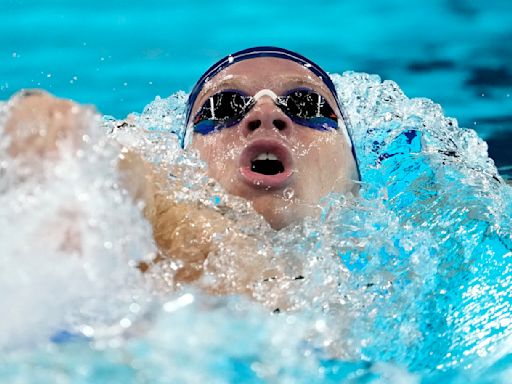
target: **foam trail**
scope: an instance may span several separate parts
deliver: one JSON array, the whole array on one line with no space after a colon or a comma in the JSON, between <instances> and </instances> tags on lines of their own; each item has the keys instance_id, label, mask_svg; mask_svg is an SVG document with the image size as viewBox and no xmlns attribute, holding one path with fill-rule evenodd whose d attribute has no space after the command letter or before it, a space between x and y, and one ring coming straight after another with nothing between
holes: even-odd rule
<instances>
[{"instance_id":1,"label":"foam trail","mask_svg":"<svg viewBox=\"0 0 512 384\"><path fill-rule=\"evenodd\" d=\"M4 184L0 196L0 228L0 256L3 266L0 272L0 302L3 308L0 329L0 349L45 342L56 332L63 330L71 332L85 324L107 324L120 319L134 299L145 302L146 288L140 273L134 267L137 261L151 256L155 250L149 227L139 210L116 184L117 178L114 162L118 149L107 141L95 115L88 115L87 143L77 153L63 143L60 149L60 160L56 165L44 164L39 175L20 175L21 169L19 162L2 151L1 158Z\"/></svg>"}]
</instances>

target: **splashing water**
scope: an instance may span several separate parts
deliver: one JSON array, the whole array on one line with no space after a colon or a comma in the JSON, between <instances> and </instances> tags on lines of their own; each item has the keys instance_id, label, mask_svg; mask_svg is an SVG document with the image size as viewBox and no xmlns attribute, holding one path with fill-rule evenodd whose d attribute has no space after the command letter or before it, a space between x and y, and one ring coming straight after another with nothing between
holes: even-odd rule
<instances>
[{"instance_id":1,"label":"splashing water","mask_svg":"<svg viewBox=\"0 0 512 384\"><path fill-rule=\"evenodd\" d=\"M408 99L396 84L367 74L348 73L332 76L351 121L351 128L363 181L360 199L353 201L332 193L321 201L322 216L276 232L257 216L246 201L228 195L206 175L205 167L194 153L180 150L186 95L180 92L167 99L156 98L140 115L133 115L123 127L106 117L101 124L92 114L89 119L88 141L79 154L61 147L62 161L36 178L19 178L17 165L3 151L0 155L1 243L0 302L3 308L0 330L0 378L6 382L241 382L387 382L391 383L446 382L506 382L512 371L510 343L511 328L512 189L504 183L487 154L487 147L474 131L458 128L456 120L444 117L439 106L426 99ZM175 199L199 202L224 213L246 234L259 241L262 260L282 264L286 276L275 280L254 283L255 301L242 296L215 297L193 286L170 293L161 288L173 280L173 266L163 263L152 273L140 274L134 265L152 258L156 250L149 225L119 185L115 167L117 146L111 139L139 151L151 162L171 166ZM237 279L236 256L258 257L221 241L218 261L224 279ZM79 245L72 250L62 246L63 236L70 228ZM7 114L7 105L2 105L0 124Z\"/></svg>"}]
</instances>

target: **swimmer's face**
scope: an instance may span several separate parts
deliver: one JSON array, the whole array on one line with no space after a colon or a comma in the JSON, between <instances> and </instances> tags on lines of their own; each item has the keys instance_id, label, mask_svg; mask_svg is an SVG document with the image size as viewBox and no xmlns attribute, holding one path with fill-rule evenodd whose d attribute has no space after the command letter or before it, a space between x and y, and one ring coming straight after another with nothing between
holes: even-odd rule
<instances>
[{"instance_id":1,"label":"swimmer's face","mask_svg":"<svg viewBox=\"0 0 512 384\"><path fill-rule=\"evenodd\" d=\"M348 142L341 129L322 131L297 124L277 106L270 96L261 96L238 124L205 135L194 132L192 147L199 151L200 157L208 164L209 174L223 186L227 192L244 198L252 202L253 206L276 230L307 216L318 215L320 199L331 192L358 193L356 164ZM262 89L268 89L280 96L295 88L309 88L324 97L339 117L340 112L332 95L323 82L309 70L297 63L279 58L256 58L235 63L222 71L206 84L196 100L191 113L192 119L212 95L224 90L239 90L248 95L253 96Z\"/></svg>"}]
</instances>

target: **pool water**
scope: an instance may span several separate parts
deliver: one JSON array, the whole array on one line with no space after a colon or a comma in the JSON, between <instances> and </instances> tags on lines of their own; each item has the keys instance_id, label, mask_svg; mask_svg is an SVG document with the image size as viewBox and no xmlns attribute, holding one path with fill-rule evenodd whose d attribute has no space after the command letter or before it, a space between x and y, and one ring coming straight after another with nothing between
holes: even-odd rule
<instances>
[{"instance_id":1,"label":"pool water","mask_svg":"<svg viewBox=\"0 0 512 384\"><path fill-rule=\"evenodd\" d=\"M229 0L222 3L200 0L190 2L149 0L74 1L0 0L0 34L8 37L0 42L0 99L5 99L21 87L43 87L61 96L96 105L102 112L120 118L131 112L138 112L157 95L166 97L178 90L189 91L195 81L210 64L230 52L257 45L275 45L295 50L316 61L328 71L336 73L351 70L374 73L397 82L409 97L427 97L442 105L446 115L456 117L462 126L474 129L490 143L490 153L500 167L511 166L509 147L512 139L512 48L506 43L512 35L512 3L507 0L476 2L433 0L420 5L402 0L391 0L381 4L352 1L323 1L314 5L308 1L261 1L256 6Z\"/></svg>"},{"instance_id":2,"label":"pool water","mask_svg":"<svg viewBox=\"0 0 512 384\"><path fill-rule=\"evenodd\" d=\"M286 28L281 41L274 37L274 24L259 17L288 10L295 21L309 9L299 1L294 8L269 3L267 8L249 10L233 3L214 21L242 28L239 15L252 14L255 20L244 39L233 41L233 49L268 42L299 50L329 68L350 118L363 181L361 197L355 202L333 194L322 200L323 216L274 233L244 202L227 195L205 175L205 167L193 154L180 152L185 94L173 91L187 88L212 58L232 47L204 42L205 36L220 41L206 15L211 14L213 5L197 3L192 12L190 5L128 2L97 5L59 2L43 6L38 3L10 1L2 28L37 28L41 35L19 33L7 47L5 95L29 83L99 106L106 113L120 116L138 109L137 128L115 131L108 118L88 117L87 141L79 154L62 147L62 161L28 177L0 149L0 250L0 302L4 310L0 325L0 382L194 383L277 382L427 383L442 382L508 383L511 373L512 192L486 153L486 145L473 130L460 128L451 111L466 125L477 117L487 116L489 121L507 121L507 83L490 85L492 97L478 98L463 80L473 67L460 63L491 40L483 37L506 34L508 2L490 2L489 9L471 8L459 2L432 2L427 11L444 22L437 30L413 28L426 11L397 1L379 9L347 2L340 6L329 2L307 14L315 20L338 16L352 30L361 32L359 43L345 36L343 46L325 44L337 24L324 23L312 33L311 25ZM255 301L239 295L212 297L194 285L173 293L167 288L173 277L172 265L161 264L160 270L143 275L132 267L139 261L152 258L155 251L147 221L118 186L114 163L117 148L107 135L144 153L152 162L170 164L184 184L176 184L175 197L221 210L261 244L262 255L243 255L283 265L287 277L275 282L254 281ZM401 27L408 26L417 39L410 51L397 48L412 45L402 33L392 51L379 48L373 68L364 68L368 42L382 43ZM80 233L82 256L63 250L61 229L70 226ZM364 73L337 74L339 62L352 63L370 72L396 75L399 84ZM236 266L229 263L236 249L218 239L222 250L218 261L225 269L225 277L236 276ZM507 46L489 55L488 68L508 68ZM146 36L163 50L134 57L129 53L147 47ZM482 136L490 137L507 126L476 124ZM378 16L394 16L398 10L409 11L386 23L375 39ZM442 78L451 86L424 90L417 84ZM171 25L179 31L199 25L198 33L172 39ZM436 51L440 57L450 56L455 65L436 63L424 50ZM466 43L470 27L452 25L453 20L472 20L472 44ZM412 87L401 86L400 72L412 77ZM445 112L429 99L406 96L428 96L442 103ZM361 24L346 15L351 11L361 15ZM0 126L7 109L0 104ZM286 298L286 305L276 305L276 298ZM195 41L202 49L185 49ZM152 100L156 93L172 96ZM169 47L182 46L174 56ZM215 285L215 275L203 283ZM446 39L446 31L454 32L453 39ZM107 25L116 31L107 35Z\"/></svg>"},{"instance_id":3,"label":"pool water","mask_svg":"<svg viewBox=\"0 0 512 384\"><path fill-rule=\"evenodd\" d=\"M111 132L111 121L90 116L88 138L79 155L64 146L58 167L43 168L42 175L26 176L3 154L3 173L1 224L6 229L1 235L3 269L0 280L3 305L11 309L2 318L0 377L6 381L51 382L241 382L435 382L507 382L510 373L509 354L512 327L509 260L512 255L512 188L507 186L484 151L485 143L471 130L459 129L455 120L444 117L439 107L427 99L408 99L394 82L383 82L375 75L351 73L332 76L353 124L353 134L364 180L361 198L354 202L333 194L323 199L324 215L275 233L243 201L229 196L205 176L205 166L191 153L181 152L178 145L182 131L185 95L181 93L149 104L132 129ZM245 233L261 242L261 254L255 255L217 239L221 252L212 262L222 266L222 276L207 275L200 285L215 287L219 279L237 280L236 254L272 265L283 265L286 276L275 281L253 281L254 301L235 295L214 298L193 286L171 293L167 287L173 280L172 262L143 275L133 267L139 261L153 257L155 251L147 223L137 208L116 184L115 146L104 133L108 132L126 145L145 152L156 163L166 162L186 184L176 184L175 197L187 201L198 201L225 212ZM81 256L62 248L62 229L70 226L80 234Z\"/></svg>"}]
</instances>

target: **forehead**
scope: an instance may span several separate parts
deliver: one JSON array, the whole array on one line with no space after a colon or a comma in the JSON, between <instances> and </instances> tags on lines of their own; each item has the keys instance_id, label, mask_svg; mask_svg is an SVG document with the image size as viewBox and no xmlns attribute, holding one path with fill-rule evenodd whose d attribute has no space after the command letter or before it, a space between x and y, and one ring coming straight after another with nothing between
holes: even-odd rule
<instances>
[{"instance_id":1,"label":"forehead","mask_svg":"<svg viewBox=\"0 0 512 384\"><path fill-rule=\"evenodd\" d=\"M213 91L231 86L237 86L241 89L250 93L266 88L270 89L277 93L284 91L289 89L289 85L310 85L316 89L328 92L327 88L321 79L301 64L281 58L264 57L246 60L236 63L221 71L204 86L200 96L209 94Z\"/></svg>"},{"instance_id":2,"label":"forehead","mask_svg":"<svg viewBox=\"0 0 512 384\"><path fill-rule=\"evenodd\" d=\"M253 95L262 89L272 89L275 93L280 94L294 87L306 86L320 92L329 99L332 97L330 91L320 78L301 64L286 59L269 57L263 57L250 59L235 63L221 71L204 85L194 104L193 110L202 105L205 99L220 90L225 89L237 89Z\"/></svg>"}]
</instances>

